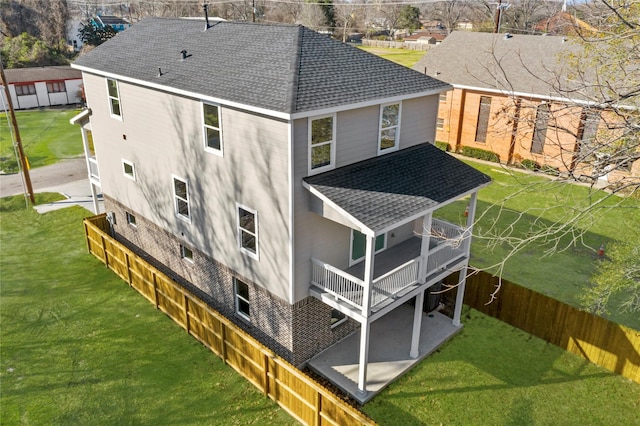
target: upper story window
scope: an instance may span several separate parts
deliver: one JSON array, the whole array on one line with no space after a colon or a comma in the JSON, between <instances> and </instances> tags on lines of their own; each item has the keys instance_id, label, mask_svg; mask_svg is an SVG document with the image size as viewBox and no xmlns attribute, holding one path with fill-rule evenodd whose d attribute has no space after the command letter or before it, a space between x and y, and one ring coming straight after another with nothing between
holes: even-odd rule
<instances>
[{"instance_id":1,"label":"upper story window","mask_svg":"<svg viewBox=\"0 0 640 426\"><path fill-rule=\"evenodd\" d=\"M442 102L446 102L447 100L447 92L441 92L439 96L439 101Z\"/></svg>"},{"instance_id":2,"label":"upper story window","mask_svg":"<svg viewBox=\"0 0 640 426\"><path fill-rule=\"evenodd\" d=\"M256 259L259 258L258 233L258 219L256 211L238 204L237 207L238 238L240 250L245 253Z\"/></svg>"},{"instance_id":3,"label":"upper story window","mask_svg":"<svg viewBox=\"0 0 640 426\"><path fill-rule=\"evenodd\" d=\"M123 167L123 172L125 176L135 181L136 180L135 167L133 163L129 161L123 159L122 161Z\"/></svg>"},{"instance_id":4,"label":"upper story window","mask_svg":"<svg viewBox=\"0 0 640 426\"><path fill-rule=\"evenodd\" d=\"M222 137L220 115L220 106L203 103L203 119L205 150L221 155L223 146L222 141Z\"/></svg>"},{"instance_id":5,"label":"upper story window","mask_svg":"<svg viewBox=\"0 0 640 426\"><path fill-rule=\"evenodd\" d=\"M64 81L58 81L54 82L50 82L46 83L46 85L48 93L55 93L66 92L66 88L65 83Z\"/></svg>"},{"instance_id":6,"label":"upper story window","mask_svg":"<svg viewBox=\"0 0 640 426\"><path fill-rule=\"evenodd\" d=\"M393 104L382 105L380 115L380 129L378 153L390 152L398 149L399 145L400 121L401 107L400 103L395 103Z\"/></svg>"},{"instance_id":7,"label":"upper story window","mask_svg":"<svg viewBox=\"0 0 640 426\"><path fill-rule=\"evenodd\" d=\"M189 200L188 185L187 181L175 176L174 175L173 180L174 210L177 216L185 220L190 221L190 209Z\"/></svg>"},{"instance_id":8,"label":"upper story window","mask_svg":"<svg viewBox=\"0 0 640 426\"><path fill-rule=\"evenodd\" d=\"M335 117L332 113L332 115L310 118L309 133L309 173L315 173L331 169L335 167Z\"/></svg>"},{"instance_id":9,"label":"upper story window","mask_svg":"<svg viewBox=\"0 0 640 426\"><path fill-rule=\"evenodd\" d=\"M15 85L16 96L20 96L32 95L36 94L35 85L33 84L18 84L20 85Z\"/></svg>"},{"instance_id":10,"label":"upper story window","mask_svg":"<svg viewBox=\"0 0 640 426\"><path fill-rule=\"evenodd\" d=\"M439 130L444 130L444 119L442 118L437 118L436 123L436 129Z\"/></svg>"},{"instance_id":11,"label":"upper story window","mask_svg":"<svg viewBox=\"0 0 640 426\"><path fill-rule=\"evenodd\" d=\"M111 116L121 119L122 117L120 105L119 90L117 81L112 79L107 79L108 96L109 100L110 112Z\"/></svg>"}]
</instances>

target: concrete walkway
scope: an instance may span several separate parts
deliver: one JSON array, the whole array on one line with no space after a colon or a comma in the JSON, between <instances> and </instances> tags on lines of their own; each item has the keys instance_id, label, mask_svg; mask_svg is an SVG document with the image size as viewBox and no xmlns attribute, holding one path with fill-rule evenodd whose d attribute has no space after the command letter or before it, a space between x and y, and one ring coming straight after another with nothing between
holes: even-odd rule
<instances>
[{"instance_id":1,"label":"concrete walkway","mask_svg":"<svg viewBox=\"0 0 640 426\"><path fill-rule=\"evenodd\" d=\"M67 199L51 203L40 205L34 207L39 213L43 213L75 205L83 207L90 211L95 213L92 199L85 158L80 158L63 160L53 165L41 167L30 170L32 185L35 193L51 192L63 194ZM22 174L13 174L9 175L0 175L0 198L25 193L24 180ZM104 207L100 206L100 212ZM101 197L99 203L102 204Z\"/></svg>"}]
</instances>

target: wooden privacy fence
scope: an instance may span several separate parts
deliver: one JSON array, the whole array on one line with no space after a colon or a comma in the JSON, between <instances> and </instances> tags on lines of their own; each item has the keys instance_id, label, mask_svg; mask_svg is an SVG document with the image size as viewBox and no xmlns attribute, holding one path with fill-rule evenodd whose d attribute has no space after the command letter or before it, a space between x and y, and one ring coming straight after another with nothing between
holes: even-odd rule
<instances>
[{"instance_id":1,"label":"wooden privacy fence","mask_svg":"<svg viewBox=\"0 0 640 426\"><path fill-rule=\"evenodd\" d=\"M310 378L239 328L218 312L110 236L106 216L104 214L83 220L89 252L98 258L131 286L203 344L270 398L303 424L312 425L376 425L371 419Z\"/></svg>"},{"instance_id":2,"label":"wooden privacy fence","mask_svg":"<svg viewBox=\"0 0 640 426\"><path fill-rule=\"evenodd\" d=\"M579 355L591 362L634 381L640 384L640 332L615 323L513 283L503 280L496 300L489 304L490 295L498 285L499 279L491 274L482 271L467 278L464 303L480 311L571 352ZM451 276L449 284L456 284L455 276Z\"/></svg>"}]
</instances>

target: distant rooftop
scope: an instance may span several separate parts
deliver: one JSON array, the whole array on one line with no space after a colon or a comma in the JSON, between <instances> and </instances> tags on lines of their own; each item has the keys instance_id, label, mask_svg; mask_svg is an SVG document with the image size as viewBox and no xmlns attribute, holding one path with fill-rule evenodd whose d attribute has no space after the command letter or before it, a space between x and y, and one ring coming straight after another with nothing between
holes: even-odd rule
<instances>
[{"instance_id":1,"label":"distant rooftop","mask_svg":"<svg viewBox=\"0 0 640 426\"><path fill-rule=\"evenodd\" d=\"M78 70L73 69L69 66L47 66L43 67L18 68L12 69L5 69L5 75L8 83L25 83L41 81L80 79L82 78L82 73Z\"/></svg>"}]
</instances>

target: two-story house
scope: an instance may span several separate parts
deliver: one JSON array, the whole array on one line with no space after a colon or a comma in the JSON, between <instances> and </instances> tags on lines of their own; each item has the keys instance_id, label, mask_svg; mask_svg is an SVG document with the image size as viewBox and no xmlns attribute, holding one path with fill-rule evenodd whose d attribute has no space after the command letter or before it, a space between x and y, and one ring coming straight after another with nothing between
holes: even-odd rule
<instances>
[{"instance_id":1,"label":"two-story house","mask_svg":"<svg viewBox=\"0 0 640 426\"><path fill-rule=\"evenodd\" d=\"M199 292L211 305L297 366L346 336L360 330L358 389L367 394L367 362L371 323L412 300L413 341L405 350L417 359L424 292L451 272L461 274L453 325L459 326L477 190L489 184L489 178L433 146L440 93L451 88L448 84L324 36L302 26L164 19L145 19L77 60L72 67L82 70L88 108L72 121L82 125L84 140L91 130L95 152L92 182L104 193L104 204L116 237L170 273L181 284ZM470 199L468 221L462 227L437 219L437 209L466 196Z\"/></svg>"}]
</instances>

